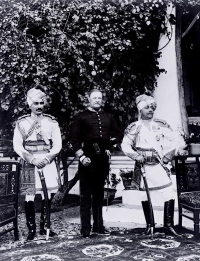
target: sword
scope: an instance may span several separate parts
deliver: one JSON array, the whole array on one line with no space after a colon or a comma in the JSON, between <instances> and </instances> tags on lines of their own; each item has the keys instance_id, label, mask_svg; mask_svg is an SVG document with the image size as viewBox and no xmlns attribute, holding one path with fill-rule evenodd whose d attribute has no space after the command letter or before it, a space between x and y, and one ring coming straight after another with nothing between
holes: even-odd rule
<instances>
[{"instance_id":1,"label":"sword","mask_svg":"<svg viewBox=\"0 0 200 261\"><path fill-rule=\"evenodd\" d=\"M147 181L146 177L146 173L144 165L144 163L141 167L141 171L145 187L146 192L149 205L150 214L150 218L151 232L151 237L153 240L153 236L154 222L154 216L152 204L149 190Z\"/></svg>"},{"instance_id":2,"label":"sword","mask_svg":"<svg viewBox=\"0 0 200 261\"><path fill-rule=\"evenodd\" d=\"M44 195L45 202L46 208L47 225L46 234L46 240L50 239L49 238L50 228L50 211L49 204L48 193L45 179L44 174L42 169L37 169L41 182L42 188Z\"/></svg>"}]
</instances>

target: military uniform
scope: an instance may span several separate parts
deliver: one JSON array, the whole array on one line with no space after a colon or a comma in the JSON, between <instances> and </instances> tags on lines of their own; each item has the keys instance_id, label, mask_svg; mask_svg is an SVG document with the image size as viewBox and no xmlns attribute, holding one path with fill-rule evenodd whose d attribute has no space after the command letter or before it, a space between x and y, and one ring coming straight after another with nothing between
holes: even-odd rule
<instances>
[{"instance_id":1,"label":"military uniform","mask_svg":"<svg viewBox=\"0 0 200 261\"><path fill-rule=\"evenodd\" d=\"M168 187L172 187L172 183L170 177L170 169L166 166L160 164L157 155L162 160L164 156L170 161L171 161L178 149L183 143L182 139L174 132L172 130L167 122L159 119L153 119L150 123L150 129L147 128L144 123L144 119L133 123L127 127L123 141L121 145L122 149L126 155L135 160L138 155L143 155L145 159L145 164L146 176L148 184L150 190L161 190ZM140 190L144 190L144 184L141 178Z\"/></svg>"},{"instance_id":2,"label":"military uniform","mask_svg":"<svg viewBox=\"0 0 200 261\"><path fill-rule=\"evenodd\" d=\"M37 193L42 194L42 203L40 221L40 235L45 235L47 226L47 214L41 182L37 169L32 163L34 159L46 159L48 163L43 168L43 172L47 188L49 200L48 198L49 211L51 208L51 199L52 193L56 193L58 189L58 174L54 159L61 149L62 145L60 129L57 122L54 117L44 114L37 115L32 112L31 114L20 117L17 121L14 131L13 143L14 149L21 158L22 164L20 179L20 190L22 194L25 194L25 209L26 221L29 232L28 235L27 240L33 240L36 234L35 210L34 205L34 198ZM38 99L45 99L45 95L40 89L32 88L28 93L27 100L30 107L33 102L37 102ZM49 236L53 236L57 234L50 230Z\"/></svg>"},{"instance_id":3,"label":"military uniform","mask_svg":"<svg viewBox=\"0 0 200 261\"><path fill-rule=\"evenodd\" d=\"M21 179L21 192L24 194L33 194L42 192L42 188L41 183L36 167L31 164L31 161L35 158L46 158L49 163L43 168L43 172L45 177L47 188L50 193L57 192L58 186L58 175L56 167L54 160L57 154L60 152L62 144L60 130L57 122L54 117L49 115L45 114L39 117L33 114L27 115L21 117L17 120L16 125L14 132L14 136L13 141L14 149L21 158L25 161L23 164Z\"/></svg>"},{"instance_id":4,"label":"military uniform","mask_svg":"<svg viewBox=\"0 0 200 261\"><path fill-rule=\"evenodd\" d=\"M71 142L76 155L80 157L83 155L91 159L91 164L86 167L79 161L79 168L78 168L80 180L80 197L81 227L81 231L82 235L86 231L90 232L91 228L91 223L90 219L91 217L90 210L92 205L93 217L93 232L100 231L103 227L103 223L102 210L104 194L104 184L109 172L109 157L106 152L111 148L113 144L118 143L120 139L120 134L116 123L112 115L101 110L97 111L89 107L88 109L76 115L73 120L71 135L72 139Z\"/></svg>"},{"instance_id":5,"label":"military uniform","mask_svg":"<svg viewBox=\"0 0 200 261\"><path fill-rule=\"evenodd\" d=\"M121 146L124 153L136 162L135 165L135 172L137 169L137 173L141 173L141 162L145 168L145 174L148 186L150 191L153 190L160 192L165 200L164 207L164 226L166 233L169 233L173 235L177 235L173 228L174 219L174 203L175 195L170 177L170 169L169 164L181 146L183 148L185 144L183 140L178 133L174 132L165 121L157 119L153 119L153 114L156 108L156 103L153 97L144 94L137 97L136 102L139 113L139 120L133 123L127 127ZM151 233L152 221L155 227L154 219L152 220L153 215L151 213L151 209L149 203L146 199L146 195L144 193L145 199L142 203L143 210L147 225L145 232L145 234ZM139 186L141 190L145 190L142 178Z\"/></svg>"}]
</instances>

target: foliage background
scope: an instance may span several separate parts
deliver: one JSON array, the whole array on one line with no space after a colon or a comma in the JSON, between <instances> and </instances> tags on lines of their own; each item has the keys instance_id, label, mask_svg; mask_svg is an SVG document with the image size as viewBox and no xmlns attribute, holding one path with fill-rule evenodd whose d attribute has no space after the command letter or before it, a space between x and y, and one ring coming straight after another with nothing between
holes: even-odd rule
<instances>
[{"instance_id":1,"label":"foliage background","mask_svg":"<svg viewBox=\"0 0 200 261\"><path fill-rule=\"evenodd\" d=\"M38 0L2 0L0 7L0 35L2 43L0 49L0 105L1 123L0 138L8 138L12 139L13 123L18 117L29 112L25 97L26 93L36 82L45 86L49 94L49 104L48 113L56 116L62 129L63 138L67 140L69 128L73 115L87 106L86 93L89 89L96 88L103 90L105 97L105 109L113 113L117 118L122 128L134 119L136 112L135 97L147 89L151 91L157 86L156 81L157 76L164 71L159 65L157 61L161 54L158 48L158 43L162 34L166 34L170 39L170 34L167 30L167 22L174 23L174 17L166 15L167 0L145 0L137 2L133 1L120 1L91 0L85 1L75 0L71 1L59 0L48 0L44 1Z\"/></svg>"}]
</instances>

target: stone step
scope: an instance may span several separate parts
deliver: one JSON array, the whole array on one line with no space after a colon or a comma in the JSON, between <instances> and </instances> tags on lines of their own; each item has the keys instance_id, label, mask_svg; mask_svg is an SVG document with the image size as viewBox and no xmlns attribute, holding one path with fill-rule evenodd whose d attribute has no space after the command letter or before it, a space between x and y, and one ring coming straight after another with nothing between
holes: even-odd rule
<instances>
[{"instance_id":1,"label":"stone step","mask_svg":"<svg viewBox=\"0 0 200 261\"><path fill-rule=\"evenodd\" d=\"M103 218L105 222L116 222L116 227L118 222L119 223L133 223L133 228L135 225L135 223L142 226L145 226L146 222L144 216L142 206L136 205L129 205L121 203L117 203L119 204L113 204L109 206L104 206L103 209ZM163 226L163 219L164 207L158 206L154 206L154 215L156 226ZM190 220L183 217L183 226L188 228L193 229L193 221ZM174 216L174 225L178 225L178 209L179 208L175 207ZM187 213L187 215L192 215L192 213Z\"/></svg>"},{"instance_id":2,"label":"stone step","mask_svg":"<svg viewBox=\"0 0 200 261\"><path fill-rule=\"evenodd\" d=\"M145 191L133 190L122 190L122 203L125 205L141 206L141 201L147 200L146 192ZM163 197L161 193L159 193L156 191L150 191L150 195L152 203L153 206L162 207L164 206L164 202L166 201ZM177 192L175 188L174 191L173 196L175 199L175 207L178 207Z\"/></svg>"},{"instance_id":3,"label":"stone step","mask_svg":"<svg viewBox=\"0 0 200 261\"><path fill-rule=\"evenodd\" d=\"M125 156L112 156L111 159L111 166L110 164L111 172L115 174L116 174L116 178L121 178L119 174L120 173L120 169L127 170L131 170L134 168L134 164L132 160L129 157ZM70 181L74 176L78 168L78 160L76 159L69 165L68 172L68 177ZM117 197L121 197L124 188L122 180L117 186L116 198ZM69 193L79 195L79 181L78 181L75 186L71 189ZM73 159L73 157L69 157L68 159L68 163L72 161Z\"/></svg>"}]
</instances>

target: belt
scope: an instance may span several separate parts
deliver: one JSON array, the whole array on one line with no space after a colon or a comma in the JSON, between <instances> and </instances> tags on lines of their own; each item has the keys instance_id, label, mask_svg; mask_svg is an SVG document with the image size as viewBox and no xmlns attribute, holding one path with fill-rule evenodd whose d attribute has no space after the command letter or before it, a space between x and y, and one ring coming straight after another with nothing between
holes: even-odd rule
<instances>
[{"instance_id":1,"label":"belt","mask_svg":"<svg viewBox=\"0 0 200 261\"><path fill-rule=\"evenodd\" d=\"M157 165L159 162L158 158L157 160L157 155L155 151L156 150L150 149L137 148L138 153L144 157L145 161L146 164L155 165Z\"/></svg>"},{"instance_id":2,"label":"belt","mask_svg":"<svg viewBox=\"0 0 200 261\"><path fill-rule=\"evenodd\" d=\"M24 148L28 151L32 152L43 151L48 151L52 148L51 147L50 145L25 145Z\"/></svg>"}]
</instances>

